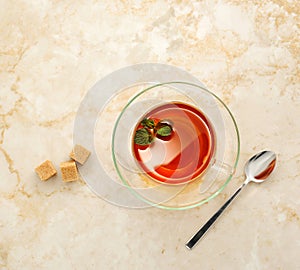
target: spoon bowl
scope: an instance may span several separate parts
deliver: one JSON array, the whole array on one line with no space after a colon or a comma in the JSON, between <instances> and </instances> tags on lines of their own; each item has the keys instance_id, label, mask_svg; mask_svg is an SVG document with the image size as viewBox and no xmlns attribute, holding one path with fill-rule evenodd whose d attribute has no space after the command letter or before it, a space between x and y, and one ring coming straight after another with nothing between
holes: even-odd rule
<instances>
[{"instance_id":1,"label":"spoon bowl","mask_svg":"<svg viewBox=\"0 0 300 270\"><path fill-rule=\"evenodd\" d=\"M250 158L248 162L246 163L245 168L246 181L251 182L260 183L265 181L270 174L271 174L275 167L276 161L276 155L274 152L270 151L263 151L259 153Z\"/></svg>"}]
</instances>

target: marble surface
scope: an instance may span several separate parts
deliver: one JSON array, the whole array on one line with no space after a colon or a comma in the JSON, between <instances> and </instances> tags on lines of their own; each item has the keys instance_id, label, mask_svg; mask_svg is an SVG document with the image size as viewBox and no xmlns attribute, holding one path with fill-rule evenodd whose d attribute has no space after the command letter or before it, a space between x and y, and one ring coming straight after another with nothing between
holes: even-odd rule
<instances>
[{"instance_id":1,"label":"marble surface","mask_svg":"<svg viewBox=\"0 0 300 270\"><path fill-rule=\"evenodd\" d=\"M34 1L2 0L0 12L0 227L0 270L24 269L210 269L300 269L300 196L300 140L299 21L300 5L298 0L242 1L231 0L211 1L56 1L44 0ZM174 65L189 71L223 99L232 111L238 123L241 135L241 156L236 174L224 193L205 206L186 211L168 211L152 208L145 210L125 209L109 204L95 196L83 182L63 183L60 174L46 182L40 182L33 168L47 158L57 165L67 159L72 143L73 124L77 109L86 92L102 77L121 67L141 62L153 62ZM216 225L193 251L188 251L183 244L213 213L243 181L243 164L253 154L266 148L274 150L278 155L278 166L270 180L261 186L249 185Z\"/></svg>"}]
</instances>

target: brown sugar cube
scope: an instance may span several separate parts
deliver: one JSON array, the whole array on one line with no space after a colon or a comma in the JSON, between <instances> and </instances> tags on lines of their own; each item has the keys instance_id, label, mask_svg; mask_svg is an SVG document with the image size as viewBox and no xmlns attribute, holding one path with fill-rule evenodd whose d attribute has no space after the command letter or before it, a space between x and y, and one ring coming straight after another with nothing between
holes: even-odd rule
<instances>
[{"instance_id":1,"label":"brown sugar cube","mask_svg":"<svg viewBox=\"0 0 300 270\"><path fill-rule=\"evenodd\" d=\"M43 181L47 180L56 174L57 172L53 165L51 161L47 160L45 161L37 167L35 168L35 172L38 174L39 178Z\"/></svg>"},{"instance_id":2,"label":"brown sugar cube","mask_svg":"<svg viewBox=\"0 0 300 270\"><path fill-rule=\"evenodd\" d=\"M69 156L74 160L81 164L82 166L85 163L88 158L90 154L90 151L89 151L82 146L80 145L75 145L74 149L72 151Z\"/></svg>"},{"instance_id":3,"label":"brown sugar cube","mask_svg":"<svg viewBox=\"0 0 300 270\"><path fill-rule=\"evenodd\" d=\"M64 182L78 181L78 174L76 164L74 161L66 161L68 162L64 162L60 163L60 167L62 175L62 178Z\"/></svg>"}]
</instances>

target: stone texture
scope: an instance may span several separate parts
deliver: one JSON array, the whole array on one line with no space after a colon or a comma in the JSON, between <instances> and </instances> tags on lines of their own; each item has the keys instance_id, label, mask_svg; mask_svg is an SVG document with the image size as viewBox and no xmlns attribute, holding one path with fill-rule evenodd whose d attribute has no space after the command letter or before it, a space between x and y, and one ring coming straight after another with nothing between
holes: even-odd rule
<instances>
[{"instance_id":1,"label":"stone texture","mask_svg":"<svg viewBox=\"0 0 300 270\"><path fill-rule=\"evenodd\" d=\"M193 269L299 269L300 231L300 165L300 154L299 28L299 0L245 1L230 0L214 1L82 1L15 1L3 0L1 4L0 41L0 269L141 269ZM189 71L225 101L236 118L241 135L241 153L236 175L222 194L202 207L186 211L165 211L153 208L146 210L123 209L107 203L96 196L82 182L66 183L59 181L40 182L32 168L47 158L58 163L65 160L72 146L73 121L80 102L87 91L102 77L121 67L141 62L157 62L175 65ZM278 153L279 160L277 168L270 180L262 185L249 185L216 225L192 252L183 247L189 237L220 207L232 192L243 180L243 165L249 157L266 148Z\"/></svg>"}]
</instances>

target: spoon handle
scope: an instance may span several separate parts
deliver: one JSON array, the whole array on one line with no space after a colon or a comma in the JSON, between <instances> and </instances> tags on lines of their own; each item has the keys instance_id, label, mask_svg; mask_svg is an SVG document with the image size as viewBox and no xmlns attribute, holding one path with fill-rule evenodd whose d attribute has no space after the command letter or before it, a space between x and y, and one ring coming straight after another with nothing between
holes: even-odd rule
<instances>
[{"instance_id":1,"label":"spoon handle","mask_svg":"<svg viewBox=\"0 0 300 270\"><path fill-rule=\"evenodd\" d=\"M246 182L242 184L237 190L224 204L205 224L203 226L186 244L186 246L188 249L192 249L194 245L198 242L209 229L219 217L223 212L231 203L234 199L240 192L242 189L247 183L248 182Z\"/></svg>"}]
</instances>

